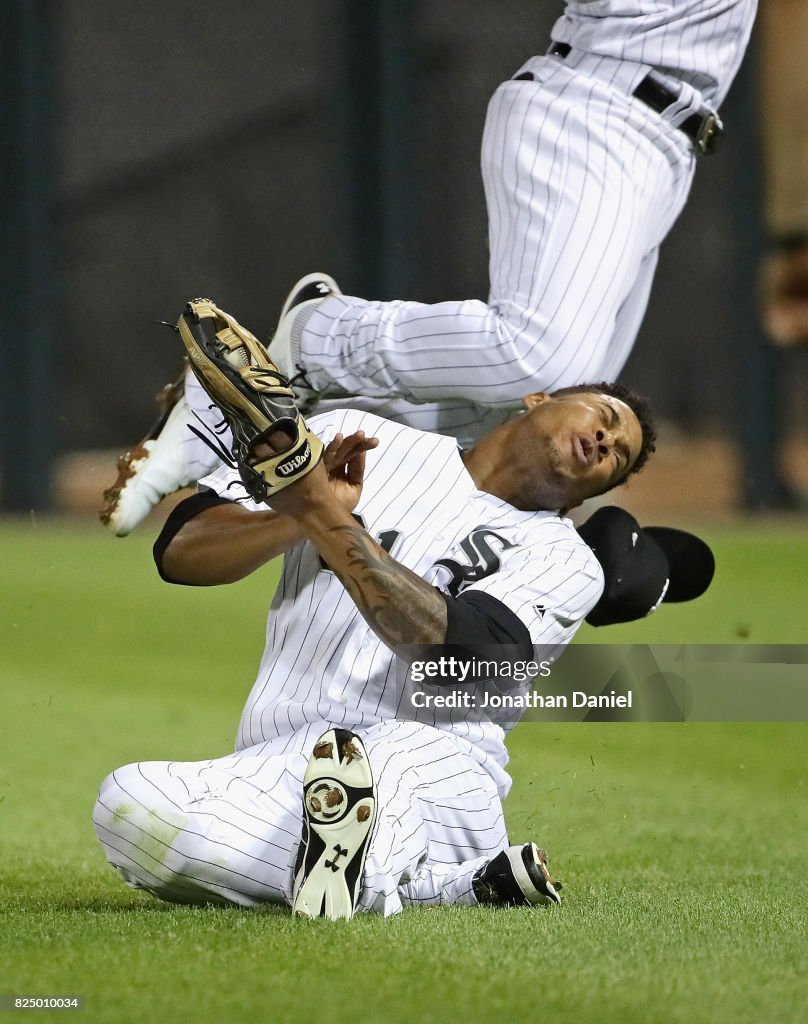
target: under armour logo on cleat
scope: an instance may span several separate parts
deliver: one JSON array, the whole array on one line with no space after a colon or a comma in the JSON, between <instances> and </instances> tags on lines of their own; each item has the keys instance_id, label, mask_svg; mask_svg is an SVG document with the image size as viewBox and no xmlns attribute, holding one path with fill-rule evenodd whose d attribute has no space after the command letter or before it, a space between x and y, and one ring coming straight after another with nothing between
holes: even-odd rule
<instances>
[{"instance_id":1,"label":"under armour logo on cleat","mask_svg":"<svg viewBox=\"0 0 808 1024\"><path fill-rule=\"evenodd\" d=\"M334 846L335 854L332 860L326 860L323 865L335 872L339 870L339 866L336 864L340 856L347 856L348 852L348 848L342 849L338 843Z\"/></svg>"}]
</instances>

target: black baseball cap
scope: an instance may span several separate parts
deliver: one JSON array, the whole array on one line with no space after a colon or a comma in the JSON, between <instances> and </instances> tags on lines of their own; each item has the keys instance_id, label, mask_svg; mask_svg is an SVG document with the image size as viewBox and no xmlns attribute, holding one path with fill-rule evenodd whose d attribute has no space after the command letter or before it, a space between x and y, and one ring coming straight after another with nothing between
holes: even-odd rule
<instances>
[{"instance_id":1,"label":"black baseball cap","mask_svg":"<svg viewBox=\"0 0 808 1024\"><path fill-rule=\"evenodd\" d=\"M600 507L577 531L595 554L604 571L605 583L603 595L585 620L592 625L598 626L630 621L645 617L663 602L679 602L691 600L705 592L713 579L715 564L713 553L707 544L696 536L681 530L665 527L641 527L635 518L619 507Z\"/></svg>"}]
</instances>

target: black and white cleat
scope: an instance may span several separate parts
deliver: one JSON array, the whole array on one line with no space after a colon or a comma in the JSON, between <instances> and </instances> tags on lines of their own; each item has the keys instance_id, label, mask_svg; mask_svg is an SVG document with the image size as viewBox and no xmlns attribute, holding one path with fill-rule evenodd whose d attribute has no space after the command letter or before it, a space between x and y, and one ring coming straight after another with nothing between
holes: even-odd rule
<instances>
[{"instance_id":1,"label":"black and white cleat","mask_svg":"<svg viewBox=\"0 0 808 1024\"><path fill-rule=\"evenodd\" d=\"M293 894L293 915L307 917L324 917L334 920L351 918L355 912L361 889L362 875L371 832L376 816L377 799L370 766L365 748L357 735L347 730L336 728L325 732L316 743L305 773L303 795L304 821L302 838L296 866Z\"/></svg>"}]
</instances>

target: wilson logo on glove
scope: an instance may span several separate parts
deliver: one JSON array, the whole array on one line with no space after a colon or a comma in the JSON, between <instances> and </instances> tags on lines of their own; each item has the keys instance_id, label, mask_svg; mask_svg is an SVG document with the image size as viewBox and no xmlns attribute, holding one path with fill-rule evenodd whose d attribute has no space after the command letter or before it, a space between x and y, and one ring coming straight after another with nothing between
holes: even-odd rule
<instances>
[{"instance_id":1,"label":"wilson logo on glove","mask_svg":"<svg viewBox=\"0 0 808 1024\"><path fill-rule=\"evenodd\" d=\"M302 451L279 463L276 468L276 472L283 477L287 477L295 473L308 464L311 458L311 449L307 440Z\"/></svg>"}]
</instances>

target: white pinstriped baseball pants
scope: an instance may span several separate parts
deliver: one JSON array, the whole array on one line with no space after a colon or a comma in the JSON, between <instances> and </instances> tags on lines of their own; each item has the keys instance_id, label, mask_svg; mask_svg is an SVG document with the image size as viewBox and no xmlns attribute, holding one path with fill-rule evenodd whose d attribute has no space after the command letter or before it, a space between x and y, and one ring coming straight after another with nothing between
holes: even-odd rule
<instances>
[{"instance_id":1,"label":"white pinstriped baseball pants","mask_svg":"<svg viewBox=\"0 0 808 1024\"><path fill-rule=\"evenodd\" d=\"M489 220L490 286L488 301L468 300L426 304L408 301L375 302L347 295L322 301L307 320L301 336L303 359L311 384L324 395L363 396L359 406L421 429L455 435L463 444L472 443L509 417L527 393L617 378L630 353L646 310L660 246L686 204L696 164L689 139L674 127L702 106L702 98L686 84L680 102L662 117L631 94L649 69L644 65L574 51L566 58L534 56L520 70L534 75L533 81L505 81L490 100L483 136L481 162ZM208 423L220 417L191 378L185 392L196 417ZM209 469L211 454L189 433L189 457Z\"/></svg>"},{"instance_id":2,"label":"white pinstriped baseball pants","mask_svg":"<svg viewBox=\"0 0 808 1024\"><path fill-rule=\"evenodd\" d=\"M631 94L648 70L647 66L574 52L564 61L554 57L534 57L523 66L535 80L504 82L490 101L482 143L482 167L489 221L490 285L489 301L453 301L430 305L413 302L371 302L348 296L328 298L317 307L302 331L302 356L312 385L321 392L335 384L349 393L390 398L395 395L422 402L438 399L464 400L487 406L513 407L529 392L616 378L628 357L645 312L660 245L686 203L695 165L688 138ZM681 105L671 115L678 123L702 103L697 93L686 85Z\"/></svg>"},{"instance_id":3,"label":"white pinstriped baseball pants","mask_svg":"<svg viewBox=\"0 0 808 1024\"><path fill-rule=\"evenodd\" d=\"M129 884L173 902L196 903L214 902L253 906L266 902L291 903L293 866L302 830L302 784L309 753L328 723L315 723L307 729L216 760L193 762L140 762L115 770L103 783L92 817L107 858ZM471 881L475 871L508 844L500 800L493 779L449 734L412 722L386 722L361 731L374 774L379 804L363 877L359 909L391 916L405 905L474 904Z\"/></svg>"}]
</instances>

